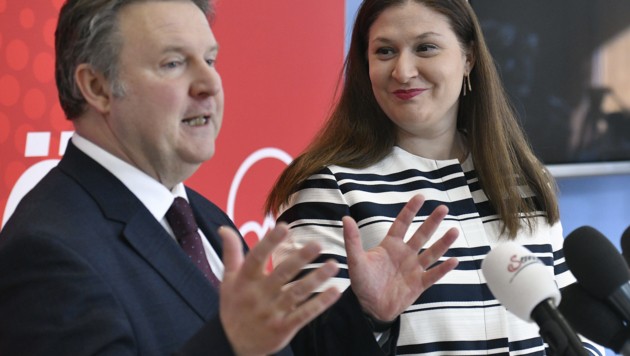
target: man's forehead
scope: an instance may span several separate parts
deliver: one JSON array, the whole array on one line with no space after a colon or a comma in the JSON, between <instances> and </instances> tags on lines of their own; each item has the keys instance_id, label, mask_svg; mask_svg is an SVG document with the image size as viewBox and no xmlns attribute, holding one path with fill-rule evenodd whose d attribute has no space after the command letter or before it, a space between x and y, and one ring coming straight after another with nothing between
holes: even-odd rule
<instances>
[{"instance_id":1,"label":"man's forehead","mask_svg":"<svg viewBox=\"0 0 630 356\"><path fill-rule=\"evenodd\" d=\"M193 3L189 1L170 0L162 1L159 0L155 1L141 1L132 3L125 6L121 9L118 16L120 22L126 22L133 25L139 23L153 29L183 26L196 24L197 19L206 26L210 26L207 18L203 11Z\"/></svg>"},{"instance_id":2,"label":"man's forehead","mask_svg":"<svg viewBox=\"0 0 630 356\"><path fill-rule=\"evenodd\" d=\"M183 45L194 39L203 39L206 46L216 47L216 41L205 14L196 5L188 1L174 1L147 1L132 4L120 12L119 23L120 29L123 34L123 40L128 37L130 40L163 42L165 46Z\"/></svg>"}]
</instances>

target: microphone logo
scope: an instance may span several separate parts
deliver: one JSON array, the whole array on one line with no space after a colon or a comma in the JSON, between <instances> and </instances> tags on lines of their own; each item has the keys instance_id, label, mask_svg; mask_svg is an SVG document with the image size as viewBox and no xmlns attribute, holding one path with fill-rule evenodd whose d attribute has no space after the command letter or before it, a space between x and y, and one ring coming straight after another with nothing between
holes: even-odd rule
<instances>
[{"instance_id":1,"label":"microphone logo","mask_svg":"<svg viewBox=\"0 0 630 356\"><path fill-rule=\"evenodd\" d=\"M532 321L531 315L534 308L539 304L549 298L553 298L557 306L560 301L560 292L557 287L553 276L552 267L548 267L532 252L526 248L514 242L506 242L498 245L489 252L482 264L482 271L491 292L507 309L520 318L527 321Z\"/></svg>"},{"instance_id":2,"label":"microphone logo","mask_svg":"<svg viewBox=\"0 0 630 356\"><path fill-rule=\"evenodd\" d=\"M536 256L532 255L525 255L521 256L514 254L510 257L510 261L507 267L508 272L516 274L511 278L513 278L522 270L529 265L543 263Z\"/></svg>"}]
</instances>

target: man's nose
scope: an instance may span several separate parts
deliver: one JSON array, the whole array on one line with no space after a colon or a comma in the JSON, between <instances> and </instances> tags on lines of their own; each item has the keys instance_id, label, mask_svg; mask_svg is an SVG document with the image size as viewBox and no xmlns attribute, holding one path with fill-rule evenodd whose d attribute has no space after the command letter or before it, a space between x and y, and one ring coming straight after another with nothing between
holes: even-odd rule
<instances>
[{"instance_id":1,"label":"man's nose","mask_svg":"<svg viewBox=\"0 0 630 356\"><path fill-rule=\"evenodd\" d=\"M197 97L200 96L214 96L222 90L222 83L221 78L217 70L213 65L209 65L204 61L195 71L194 76L194 80L191 86L191 96Z\"/></svg>"}]
</instances>

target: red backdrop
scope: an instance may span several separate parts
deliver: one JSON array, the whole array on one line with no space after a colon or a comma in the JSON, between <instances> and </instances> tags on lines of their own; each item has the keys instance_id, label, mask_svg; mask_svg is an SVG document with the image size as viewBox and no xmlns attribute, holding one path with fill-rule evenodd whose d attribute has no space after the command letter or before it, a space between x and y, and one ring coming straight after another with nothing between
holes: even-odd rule
<instances>
[{"instance_id":1,"label":"red backdrop","mask_svg":"<svg viewBox=\"0 0 630 356\"><path fill-rule=\"evenodd\" d=\"M187 183L228 212L251 246L268 229L270 222L265 223L262 208L268 190L288 161L302 150L321 124L329 110L342 63L344 34L344 2L337 0L321 0L313 2L289 0L262 1L258 0L217 0L217 15L213 27L221 48L217 66L223 79L226 101L224 121L215 157L204 165ZM27 2L0 0L0 214L4 223L21 196L59 160L73 126L66 120L58 103L54 79L54 32L57 15L64 0L32 0Z\"/></svg>"}]
</instances>

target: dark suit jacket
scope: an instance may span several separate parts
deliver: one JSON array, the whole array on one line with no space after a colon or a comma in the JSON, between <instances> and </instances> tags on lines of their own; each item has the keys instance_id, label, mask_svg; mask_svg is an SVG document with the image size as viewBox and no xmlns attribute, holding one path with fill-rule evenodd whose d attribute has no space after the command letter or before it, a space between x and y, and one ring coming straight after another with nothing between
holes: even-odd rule
<instances>
[{"instance_id":1,"label":"dark suit jacket","mask_svg":"<svg viewBox=\"0 0 630 356\"><path fill-rule=\"evenodd\" d=\"M232 352L218 318L218 294L172 238L141 203L118 179L70 143L62 160L34 189L25 196L0 234L0 355L164 355L178 353L185 355L205 354L228 355ZM234 226L230 219L216 206L188 188L187 193L200 227L221 257L221 241L216 231L220 225Z\"/></svg>"}]
</instances>

